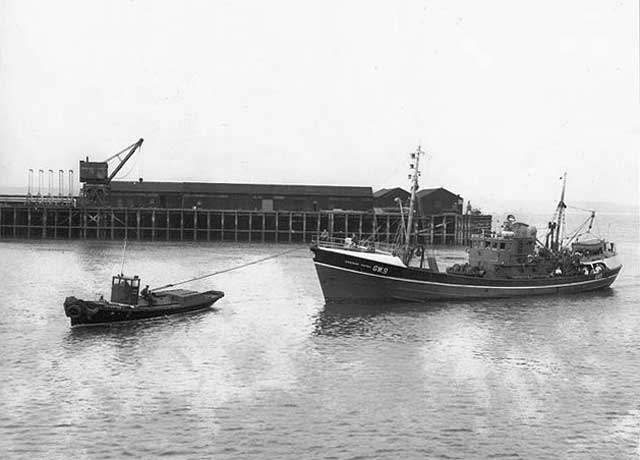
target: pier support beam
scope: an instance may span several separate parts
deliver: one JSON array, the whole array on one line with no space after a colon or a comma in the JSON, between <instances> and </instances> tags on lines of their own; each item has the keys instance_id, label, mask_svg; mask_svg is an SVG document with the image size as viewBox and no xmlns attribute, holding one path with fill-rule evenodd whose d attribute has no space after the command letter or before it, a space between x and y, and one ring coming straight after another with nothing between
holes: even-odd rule
<instances>
[{"instance_id":1,"label":"pier support beam","mask_svg":"<svg viewBox=\"0 0 640 460\"><path fill-rule=\"evenodd\" d=\"M31 235L31 216L32 218L31 212L31 208L28 208L27 213L27 238L30 239Z\"/></svg>"},{"instance_id":2,"label":"pier support beam","mask_svg":"<svg viewBox=\"0 0 640 460\"><path fill-rule=\"evenodd\" d=\"M155 208L153 211L152 209L151 222L151 241L155 241L156 237L156 213Z\"/></svg>"},{"instance_id":3,"label":"pier support beam","mask_svg":"<svg viewBox=\"0 0 640 460\"><path fill-rule=\"evenodd\" d=\"M211 222L211 218L210 211L207 211L207 241L210 241L210 236Z\"/></svg>"}]
</instances>

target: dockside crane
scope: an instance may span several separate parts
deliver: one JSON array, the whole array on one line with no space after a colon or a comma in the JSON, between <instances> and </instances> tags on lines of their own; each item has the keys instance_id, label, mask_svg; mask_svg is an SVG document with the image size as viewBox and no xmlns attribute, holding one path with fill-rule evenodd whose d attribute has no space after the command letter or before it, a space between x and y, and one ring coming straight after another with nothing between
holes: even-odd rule
<instances>
[{"instance_id":1,"label":"dockside crane","mask_svg":"<svg viewBox=\"0 0 640 460\"><path fill-rule=\"evenodd\" d=\"M141 137L138 141L126 147L103 161L97 162L90 161L88 156L84 162L81 159L79 167L80 174L79 181L84 184L81 191L81 196L83 204L98 206L103 206L109 203L110 184L115 177L131 157L141 146L144 140ZM119 162L111 174L108 174L108 168L109 162L117 158Z\"/></svg>"}]
</instances>

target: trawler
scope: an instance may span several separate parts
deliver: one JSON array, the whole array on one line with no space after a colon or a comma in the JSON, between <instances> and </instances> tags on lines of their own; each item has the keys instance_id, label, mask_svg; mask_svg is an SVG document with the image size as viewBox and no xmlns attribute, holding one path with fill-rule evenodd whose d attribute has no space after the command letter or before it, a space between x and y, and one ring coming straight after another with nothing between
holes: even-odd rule
<instances>
[{"instance_id":1,"label":"trawler","mask_svg":"<svg viewBox=\"0 0 640 460\"><path fill-rule=\"evenodd\" d=\"M340 240L320 236L312 245L313 259L326 303L343 302L423 302L440 299L502 298L507 297L577 293L607 288L614 282L622 267L617 255L615 244L592 234L595 211L570 235L564 237L566 172L564 176L561 196L543 242L537 238L537 228L518 221L510 214L500 229L488 234L472 235L466 263L453 265L444 271L439 270L435 257L426 255L426 248L417 243L414 214L418 185L420 157L425 154L420 148L411 155L411 196L406 225L402 216L401 234L396 244L391 245L374 241L357 243L348 238Z\"/></svg>"}]
</instances>

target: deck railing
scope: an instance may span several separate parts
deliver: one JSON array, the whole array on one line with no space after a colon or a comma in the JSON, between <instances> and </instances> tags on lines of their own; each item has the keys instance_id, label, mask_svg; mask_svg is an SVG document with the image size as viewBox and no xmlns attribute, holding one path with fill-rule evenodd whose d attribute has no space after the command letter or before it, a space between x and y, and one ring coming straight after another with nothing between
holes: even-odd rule
<instances>
[{"instance_id":1,"label":"deck railing","mask_svg":"<svg viewBox=\"0 0 640 460\"><path fill-rule=\"evenodd\" d=\"M376 242L368 240L354 240L350 238L333 238L321 236L312 240L312 243L324 248L347 249L359 252L375 252L379 253L392 254L397 251L397 246L393 244L382 242Z\"/></svg>"}]
</instances>

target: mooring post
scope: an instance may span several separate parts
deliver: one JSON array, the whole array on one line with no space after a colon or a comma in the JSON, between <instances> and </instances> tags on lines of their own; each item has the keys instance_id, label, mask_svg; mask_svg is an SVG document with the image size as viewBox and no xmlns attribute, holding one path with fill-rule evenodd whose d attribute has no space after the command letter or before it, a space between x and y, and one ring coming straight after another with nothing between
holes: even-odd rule
<instances>
[{"instance_id":1,"label":"mooring post","mask_svg":"<svg viewBox=\"0 0 640 460\"><path fill-rule=\"evenodd\" d=\"M289 215L289 229L288 242L290 243L292 242L293 224L293 214L290 210Z\"/></svg>"},{"instance_id":2,"label":"mooring post","mask_svg":"<svg viewBox=\"0 0 640 460\"><path fill-rule=\"evenodd\" d=\"M17 234L17 209L15 206L13 209L13 237L16 238Z\"/></svg>"},{"instance_id":3,"label":"mooring post","mask_svg":"<svg viewBox=\"0 0 640 460\"><path fill-rule=\"evenodd\" d=\"M358 239L360 239L362 238L363 228L363 216L364 215L360 214L359 219L359 234Z\"/></svg>"},{"instance_id":4,"label":"mooring post","mask_svg":"<svg viewBox=\"0 0 640 460\"><path fill-rule=\"evenodd\" d=\"M279 214L277 210L275 213L275 242L278 243L279 239Z\"/></svg>"},{"instance_id":5,"label":"mooring post","mask_svg":"<svg viewBox=\"0 0 640 460\"><path fill-rule=\"evenodd\" d=\"M266 213L263 212L262 215L261 235L261 242L263 243L265 242L266 224Z\"/></svg>"},{"instance_id":6,"label":"mooring post","mask_svg":"<svg viewBox=\"0 0 640 460\"><path fill-rule=\"evenodd\" d=\"M252 242L252 222L254 214L254 212L253 211L249 211L248 218L249 219L248 224L248 241L251 242Z\"/></svg>"},{"instance_id":7,"label":"mooring post","mask_svg":"<svg viewBox=\"0 0 640 460\"><path fill-rule=\"evenodd\" d=\"M316 231L316 240L319 241L319 239L321 232L321 215L320 211L317 212Z\"/></svg>"}]
</instances>

